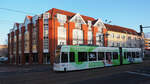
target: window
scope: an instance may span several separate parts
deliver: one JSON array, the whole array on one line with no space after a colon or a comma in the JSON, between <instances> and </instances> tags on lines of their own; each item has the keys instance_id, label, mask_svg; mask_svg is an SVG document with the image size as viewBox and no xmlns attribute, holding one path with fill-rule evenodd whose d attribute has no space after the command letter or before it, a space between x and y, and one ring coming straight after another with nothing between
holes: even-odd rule
<instances>
[{"instance_id":1,"label":"window","mask_svg":"<svg viewBox=\"0 0 150 84\"><path fill-rule=\"evenodd\" d=\"M96 52L89 52L89 61L96 61Z\"/></svg>"},{"instance_id":2,"label":"window","mask_svg":"<svg viewBox=\"0 0 150 84\"><path fill-rule=\"evenodd\" d=\"M130 37L129 35L128 40L131 40L131 36Z\"/></svg>"},{"instance_id":3,"label":"window","mask_svg":"<svg viewBox=\"0 0 150 84\"><path fill-rule=\"evenodd\" d=\"M114 42L112 42L112 48L114 46Z\"/></svg>"},{"instance_id":4,"label":"window","mask_svg":"<svg viewBox=\"0 0 150 84\"><path fill-rule=\"evenodd\" d=\"M137 39L135 36L134 38L135 42Z\"/></svg>"},{"instance_id":5,"label":"window","mask_svg":"<svg viewBox=\"0 0 150 84\"><path fill-rule=\"evenodd\" d=\"M117 43L117 47L120 47L120 43Z\"/></svg>"},{"instance_id":6,"label":"window","mask_svg":"<svg viewBox=\"0 0 150 84\"><path fill-rule=\"evenodd\" d=\"M124 52L124 59L127 59L127 52Z\"/></svg>"},{"instance_id":7,"label":"window","mask_svg":"<svg viewBox=\"0 0 150 84\"><path fill-rule=\"evenodd\" d=\"M63 63L68 62L68 53L66 52L62 52L61 59L62 64Z\"/></svg>"},{"instance_id":8,"label":"window","mask_svg":"<svg viewBox=\"0 0 150 84\"><path fill-rule=\"evenodd\" d=\"M127 58L131 57L131 52L127 52Z\"/></svg>"},{"instance_id":9,"label":"window","mask_svg":"<svg viewBox=\"0 0 150 84\"><path fill-rule=\"evenodd\" d=\"M88 31L88 44L92 44L92 37L93 39L92 31Z\"/></svg>"},{"instance_id":10,"label":"window","mask_svg":"<svg viewBox=\"0 0 150 84\"><path fill-rule=\"evenodd\" d=\"M136 55L135 54L137 53L133 52L132 53L132 57L135 58L136 58Z\"/></svg>"},{"instance_id":11,"label":"window","mask_svg":"<svg viewBox=\"0 0 150 84\"><path fill-rule=\"evenodd\" d=\"M118 59L118 52L113 52L113 59Z\"/></svg>"},{"instance_id":12,"label":"window","mask_svg":"<svg viewBox=\"0 0 150 84\"><path fill-rule=\"evenodd\" d=\"M113 39L115 36L113 32L112 35Z\"/></svg>"},{"instance_id":13,"label":"window","mask_svg":"<svg viewBox=\"0 0 150 84\"><path fill-rule=\"evenodd\" d=\"M44 19L44 24L48 24L48 19Z\"/></svg>"},{"instance_id":14,"label":"window","mask_svg":"<svg viewBox=\"0 0 150 84\"><path fill-rule=\"evenodd\" d=\"M120 36L119 33L118 35L117 33L116 38L118 38L119 40Z\"/></svg>"},{"instance_id":15,"label":"window","mask_svg":"<svg viewBox=\"0 0 150 84\"><path fill-rule=\"evenodd\" d=\"M104 60L104 52L98 52L98 60Z\"/></svg>"},{"instance_id":16,"label":"window","mask_svg":"<svg viewBox=\"0 0 150 84\"><path fill-rule=\"evenodd\" d=\"M74 52L70 52L69 54L70 58L70 62L75 62L75 53Z\"/></svg>"},{"instance_id":17,"label":"window","mask_svg":"<svg viewBox=\"0 0 150 84\"><path fill-rule=\"evenodd\" d=\"M111 56L111 52L106 52L106 60L111 60L112 59Z\"/></svg>"},{"instance_id":18,"label":"window","mask_svg":"<svg viewBox=\"0 0 150 84\"><path fill-rule=\"evenodd\" d=\"M87 52L78 52L78 61L81 62L87 61Z\"/></svg>"},{"instance_id":19,"label":"window","mask_svg":"<svg viewBox=\"0 0 150 84\"><path fill-rule=\"evenodd\" d=\"M122 35L122 39L125 39L125 35Z\"/></svg>"},{"instance_id":20,"label":"window","mask_svg":"<svg viewBox=\"0 0 150 84\"><path fill-rule=\"evenodd\" d=\"M83 30L79 29L74 29L73 32L73 45L78 44L83 44Z\"/></svg>"}]
</instances>

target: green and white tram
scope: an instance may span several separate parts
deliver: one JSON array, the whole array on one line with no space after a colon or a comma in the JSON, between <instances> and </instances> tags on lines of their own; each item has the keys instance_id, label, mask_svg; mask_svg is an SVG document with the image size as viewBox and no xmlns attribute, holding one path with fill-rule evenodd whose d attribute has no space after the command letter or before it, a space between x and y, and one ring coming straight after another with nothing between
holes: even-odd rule
<instances>
[{"instance_id":1,"label":"green and white tram","mask_svg":"<svg viewBox=\"0 0 150 84\"><path fill-rule=\"evenodd\" d=\"M122 48L123 53L122 51L123 57L123 64L137 63L144 61L142 59L142 58L141 54L142 56L141 49L139 48Z\"/></svg>"},{"instance_id":2,"label":"green and white tram","mask_svg":"<svg viewBox=\"0 0 150 84\"><path fill-rule=\"evenodd\" d=\"M94 68L100 67L113 66L121 65L123 64L138 63L142 62L141 53L141 49L139 48L126 48L108 47L104 47L88 46L70 45L65 45L67 46L62 46L56 50L55 62L54 63L53 70L56 71L67 71L78 70Z\"/></svg>"}]
</instances>

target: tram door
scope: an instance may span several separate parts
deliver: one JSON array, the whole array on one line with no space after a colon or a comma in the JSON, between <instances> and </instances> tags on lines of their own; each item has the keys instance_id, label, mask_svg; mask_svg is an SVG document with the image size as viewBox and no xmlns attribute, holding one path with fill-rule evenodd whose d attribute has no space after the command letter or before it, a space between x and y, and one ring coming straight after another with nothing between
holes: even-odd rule
<instances>
[{"instance_id":1,"label":"tram door","mask_svg":"<svg viewBox=\"0 0 150 84\"><path fill-rule=\"evenodd\" d=\"M112 66L112 52L105 52L105 60L104 63L105 61L105 66Z\"/></svg>"},{"instance_id":2,"label":"tram door","mask_svg":"<svg viewBox=\"0 0 150 84\"><path fill-rule=\"evenodd\" d=\"M68 57L68 52L62 52L61 55L61 64L63 65L64 71L67 71L68 67L68 61L69 55Z\"/></svg>"},{"instance_id":3,"label":"tram door","mask_svg":"<svg viewBox=\"0 0 150 84\"><path fill-rule=\"evenodd\" d=\"M120 59L120 65L124 64L123 63L123 58L122 51L122 47L119 47Z\"/></svg>"}]
</instances>

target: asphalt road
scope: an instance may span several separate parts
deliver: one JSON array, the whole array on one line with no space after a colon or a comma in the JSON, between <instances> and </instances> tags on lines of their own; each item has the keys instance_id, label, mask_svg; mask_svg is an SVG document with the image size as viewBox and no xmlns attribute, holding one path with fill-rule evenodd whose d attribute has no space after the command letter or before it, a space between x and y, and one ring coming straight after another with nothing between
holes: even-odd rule
<instances>
[{"instance_id":1,"label":"asphalt road","mask_svg":"<svg viewBox=\"0 0 150 84\"><path fill-rule=\"evenodd\" d=\"M127 72L116 74L115 74L104 77L98 76L100 77L93 78L86 80L73 83L71 84L150 84L150 74L143 73L139 73L130 71L125 71Z\"/></svg>"},{"instance_id":2,"label":"asphalt road","mask_svg":"<svg viewBox=\"0 0 150 84\"><path fill-rule=\"evenodd\" d=\"M10 66L5 65L1 66L0 64L0 84L150 84L150 60L146 60L142 63L138 64L122 65L122 66L109 67L94 69L78 71L69 72L65 73L61 72L55 72L51 71L50 65L41 65L23 66L18 66L12 65L14 66L8 65Z\"/></svg>"}]
</instances>

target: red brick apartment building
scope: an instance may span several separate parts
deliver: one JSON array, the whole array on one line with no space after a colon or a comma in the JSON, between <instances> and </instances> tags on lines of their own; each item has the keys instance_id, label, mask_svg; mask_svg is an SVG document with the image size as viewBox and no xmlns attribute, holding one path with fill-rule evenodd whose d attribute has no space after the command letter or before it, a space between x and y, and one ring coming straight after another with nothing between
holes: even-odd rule
<instances>
[{"instance_id":1,"label":"red brick apartment building","mask_svg":"<svg viewBox=\"0 0 150 84\"><path fill-rule=\"evenodd\" d=\"M25 23L15 23L13 27L8 35L8 41L9 63L14 64L53 64L55 55L55 51L57 47L57 46L62 45L90 45L108 46L107 37L107 29L105 25L100 19L95 19L91 17L85 16L78 13L74 13L54 8L52 8L52 9L40 15L30 16L26 16L24 22ZM103 43L99 41L103 38ZM103 37L101 38L98 36L102 35Z\"/></svg>"}]
</instances>

